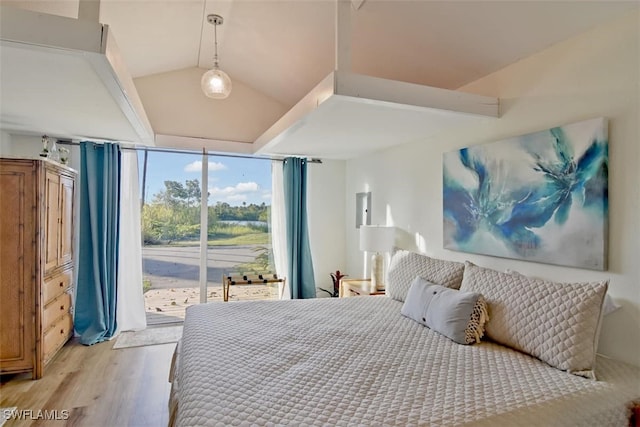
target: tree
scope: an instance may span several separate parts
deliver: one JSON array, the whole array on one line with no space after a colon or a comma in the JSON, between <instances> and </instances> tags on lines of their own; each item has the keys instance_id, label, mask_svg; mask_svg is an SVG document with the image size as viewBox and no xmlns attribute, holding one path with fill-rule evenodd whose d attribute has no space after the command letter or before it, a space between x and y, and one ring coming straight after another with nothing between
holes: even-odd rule
<instances>
[{"instance_id":1,"label":"tree","mask_svg":"<svg viewBox=\"0 0 640 427\"><path fill-rule=\"evenodd\" d=\"M195 180L187 180L184 185L178 181L164 180L165 189L154 195L152 206L162 206L170 211L166 214L171 216L172 226L176 229L170 234L174 237L168 237L170 239L174 239L194 234L194 231L199 223L200 216L199 211L200 187L199 182L196 178ZM156 235L161 235L167 237L167 233L158 233L156 228ZM167 225L163 229L171 228Z\"/></svg>"},{"instance_id":2,"label":"tree","mask_svg":"<svg viewBox=\"0 0 640 427\"><path fill-rule=\"evenodd\" d=\"M233 214L232 211L232 207L227 203L218 201L215 206L214 208L217 216L220 220L229 220L236 219Z\"/></svg>"},{"instance_id":3,"label":"tree","mask_svg":"<svg viewBox=\"0 0 640 427\"><path fill-rule=\"evenodd\" d=\"M164 181L165 186L165 190L158 193L154 196L154 202L161 203L173 208L183 206L185 206L188 195L186 188L180 182L167 180L169 181Z\"/></svg>"},{"instance_id":4,"label":"tree","mask_svg":"<svg viewBox=\"0 0 640 427\"><path fill-rule=\"evenodd\" d=\"M201 192L199 180L195 179L182 182L168 180L164 182L165 188L154 195L152 202L143 207L143 231L145 242L150 243L155 243L179 240L196 240L200 231L200 204ZM259 204L243 202L240 206L232 206L226 202L219 201L213 206L208 206L209 235L214 234L225 228L234 228L237 224L225 225L218 221L259 221L266 223L269 218L270 207L264 203ZM238 226L247 228L247 232L265 232L269 229L267 225L250 223ZM230 231L225 229L224 234Z\"/></svg>"},{"instance_id":5,"label":"tree","mask_svg":"<svg viewBox=\"0 0 640 427\"><path fill-rule=\"evenodd\" d=\"M267 223L269 222L270 214L270 206L265 206L264 202L262 205L262 210L258 216L258 220Z\"/></svg>"},{"instance_id":6,"label":"tree","mask_svg":"<svg viewBox=\"0 0 640 427\"><path fill-rule=\"evenodd\" d=\"M201 197L201 193L200 184L197 178L193 180L186 180L185 184L186 186L186 196L187 202L186 200L188 206L196 206L199 204Z\"/></svg>"}]
</instances>

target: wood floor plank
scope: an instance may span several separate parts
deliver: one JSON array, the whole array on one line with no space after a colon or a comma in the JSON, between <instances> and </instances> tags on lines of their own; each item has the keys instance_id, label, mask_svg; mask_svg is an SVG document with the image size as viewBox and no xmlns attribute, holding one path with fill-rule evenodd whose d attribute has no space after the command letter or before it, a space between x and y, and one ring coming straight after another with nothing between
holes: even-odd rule
<instances>
[{"instance_id":1,"label":"wood floor plank","mask_svg":"<svg viewBox=\"0 0 640 427\"><path fill-rule=\"evenodd\" d=\"M170 388L168 373L175 344L168 344L112 350L114 342L106 342L87 347L71 340L48 366L42 379L34 381L29 375L4 376L0 380L0 407L16 407L20 410L31 410L34 417L38 415L38 411L57 411L57 415L65 416L62 411L68 411L68 420L9 420L4 427L69 426L91 427L150 426L167 425L168 415L167 405Z\"/></svg>"}]
</instances>

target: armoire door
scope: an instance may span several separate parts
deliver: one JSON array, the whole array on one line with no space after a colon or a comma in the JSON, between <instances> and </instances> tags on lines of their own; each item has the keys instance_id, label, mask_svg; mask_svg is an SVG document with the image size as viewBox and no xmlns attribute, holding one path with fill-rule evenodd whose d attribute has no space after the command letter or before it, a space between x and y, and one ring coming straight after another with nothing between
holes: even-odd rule
<instances>
[{"instance_id":1,"label":"armoire door","mask_svg":"<svg viewBox=\"0 0 640 427\"><path fill-rule=\"evenodd\" d=\"M63 265L72 262L73 246L73 227L74 229L73 219L74 179L66 175L61 175L60 179L59 210L60 219L58 261L58 265Z\"/></svg>"},{"instance_id":2,"label":"armoire door","mask_svg":"<svg viewBox=\"0 0 640 427\"><path fill-rule=\"evenodd\" d=\"M60 174L52 169L45 168L45 195L44 206L45 210L44 233L44 268L45 274L58 266L59 257L60 241L59 235L60 229L59 225L60 219L59 199L60 197Z\"/></svg>"},{"instance_id":3,"label":"armoire door","mask_svg":"<svg viewBox=\"0 0 640 427\"><path fill-rule=\"evenodd\" d=\"M33 280L36 274L35 267L36 257L35 248L36 204L36 181L33 163L4 161L0 166L0 204L3 208L0 219L0 369L4 372L9 372L29 370L33 367L34 360L35 330L34 323L35 301Z\"/></svg>"}]
</instances>

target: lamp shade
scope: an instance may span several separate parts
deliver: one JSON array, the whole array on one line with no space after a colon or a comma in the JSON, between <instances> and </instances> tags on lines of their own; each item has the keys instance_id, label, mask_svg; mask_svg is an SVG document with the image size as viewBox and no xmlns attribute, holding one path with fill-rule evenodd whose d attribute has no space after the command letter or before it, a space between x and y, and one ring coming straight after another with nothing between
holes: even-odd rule
<instances>
[{"instance_id":1,"label":"lamp shade","mask_svg":"<svg viewBox=\"0 0 640 427\"><path fill-rule=\"evenodd\" d=\"M217 99L224 99L228 97L231 91L232 85L231 80L225 72L216 67L204 73L201 79L201 87L205 95L210 98Z\"/></svg>"},{"instance_id":2,"label":"lamp shade","mask_svg":"<svg viewBox=\"0 0 640 427\"><path fill-rule=\"evenodd\" d=\"M394 227L386 226L380 226L362 225L360 228L360 250L370 252L389 252L393 247L395 239L395 231Z\"/></svg>"}]
</instances>

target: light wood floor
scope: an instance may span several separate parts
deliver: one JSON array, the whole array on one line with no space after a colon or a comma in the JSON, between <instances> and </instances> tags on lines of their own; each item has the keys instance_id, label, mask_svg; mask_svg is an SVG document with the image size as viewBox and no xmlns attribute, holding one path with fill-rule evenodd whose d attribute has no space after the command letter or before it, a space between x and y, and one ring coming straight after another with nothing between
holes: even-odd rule
<instances>
[{"instance_id":1,"label":"light wood floor","mask_svg":"<svg viewBox=\"0 0 640 427\"><path fill-rule=\"evenodd\" d=\"M170 390L168 375L175 344L157 345L111 350L115 340L86 347L72 340L66 345L46 368L42 379L34 381L30 379L30 375L3 376L0 385L0 408L16 407L20 410L33 410L34 417L38 410L69 410L69 418L65 421L26 421L10 420L2 427L25 426L87 426L91 427L166 426L168 421L168 398Z\"/></svg>"}]
</instances>

